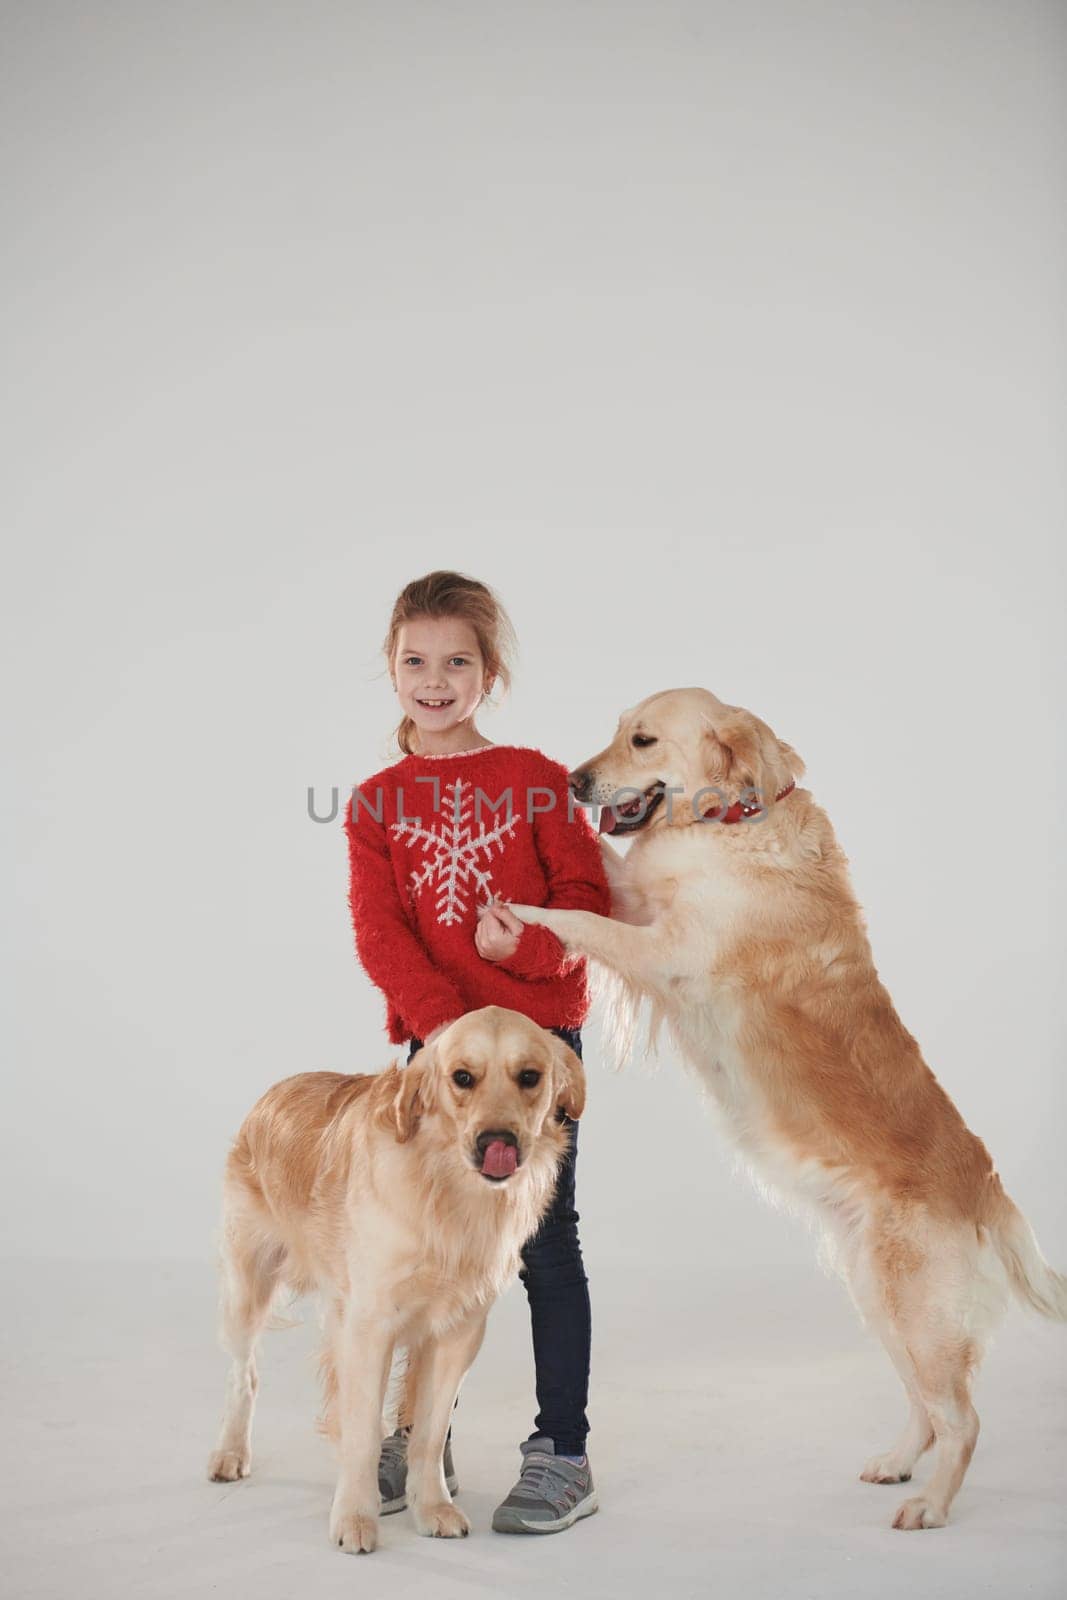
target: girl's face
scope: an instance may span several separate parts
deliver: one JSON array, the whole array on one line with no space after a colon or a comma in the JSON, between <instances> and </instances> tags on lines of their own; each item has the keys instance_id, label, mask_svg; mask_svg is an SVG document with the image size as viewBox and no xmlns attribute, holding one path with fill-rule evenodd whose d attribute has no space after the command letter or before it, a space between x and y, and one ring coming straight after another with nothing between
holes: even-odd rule
<instances>
[{"instance_id":1,"label":"girl's face","mask_svg":"<svg viewBox=\"0 0 1067 1600\"><path fill-rule=\"evenodd\" d=\"M472 719L489 684L485 680L484 662L473 627L464 619L420 617L400 626L393 668L394 685L404 713L414 722L420 733L439 736Z\"/></svg>"}]
</instances>

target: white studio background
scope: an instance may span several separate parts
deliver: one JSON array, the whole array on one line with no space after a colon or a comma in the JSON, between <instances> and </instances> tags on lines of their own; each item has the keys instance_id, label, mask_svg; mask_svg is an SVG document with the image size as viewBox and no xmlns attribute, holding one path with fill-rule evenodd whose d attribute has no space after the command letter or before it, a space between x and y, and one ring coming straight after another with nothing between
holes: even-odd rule
<instances>
[{"instance_id":1,"label":"white studio background","mask_svg":"<svg viewBox=\"0 0 1067 1600\"><path fill-rule=\"evenodd\" d=\"M385 762L396 711L379 652L395 592L425 570L453 566L494 584L515 620L521 648L514 696L483 728L572 764L606 744L620 710L658 688L698 683L757 712L798 749L849 855L880 971L909 1027L1056 1260L1067 1261L1061 1154L1064 1129L1062 715L1064 10L1036 3L548 3L43 3L4 7L7 647L12 1028L3 1123L3 1252L15 1259L209 1263L226 1141L265 1086L300 1069L374 1070L390 1060L380 999L357 965L349 921L343 832L307 814ZM582 1128L579 1198L589 1271L632 1273L636 1317L645 1269L679 1279L807 1266L811 1242L742 1183L676 1061L608 1072L594 1017L586 1033L591 1107Z\"/></svg>"}]
</instances>

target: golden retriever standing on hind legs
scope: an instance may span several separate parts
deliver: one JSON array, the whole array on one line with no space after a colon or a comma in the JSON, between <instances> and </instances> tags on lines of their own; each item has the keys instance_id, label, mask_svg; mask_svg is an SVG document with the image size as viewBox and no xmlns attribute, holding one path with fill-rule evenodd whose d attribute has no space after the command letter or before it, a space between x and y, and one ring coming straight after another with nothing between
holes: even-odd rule
<instances>
[{"instance_id":1,"label":"golden retriever standing on hind legs","mask_svg":"<svg viewBox=\"0 0 1067 1600\"><path fill-rule=\"evenodd\" d=\"M328 1333L322 1357L325 1430L340 1447L340 1471L330 1519L330 1539L346 1552L365 1553L376 1548L380 1504L378 1473L383 1407L395 1348L408 1355L405 1403L411 1410L408 1494L418 1532L439 1537L465 1536L470 1523L451 1499L441 1460L456 1393L482 1342L489 1307L518 1270L519 1252L549 1205L568 1138L557 1108L577 1120L585 1106L585 1080L581 1061L565 1042L516 1012L491 1005L461 1017L428 1042L407 1066L368 1076L315 1071L291 1077L269 1089L248 1114L228 1154L223 1187L221 1320L223 1341L232 1356L224 1418L207 1477L232 1482L250 1473L252 1418L258 1384L254 1349L278 1288L322 1292Z\"/></svg>"},{"instance_id":2,"label":"golden retriever standing on hind legs","mask_svg":"<svg viewBox=\"0 0 1067 1600\"><path fill-rule=\"evenodd\" d=\"M972 1377L1009 1289L1044 1316L1067 1321L1067 1280L1044 1261L1028 1222L1005 1193L986 1147L966 1126L898 1017L873 964L862 913L851 891L846 861L824 812L796 782L806 770L798 754L757 717L694 688L657 693L622 715L613 742L570 775L576 799L602 804L601 831L636 835L625 859L605 845L614 916L512 905L519 920L547 925L568 948L602 963L617 979L632 1036L636 1005L651 1000L654 1038L663 1020L754 1171L784 1197L814 1204L860 1311L880 1335L908 1393L909 1419L895 1446L870 1460L860 1476L874 1483L908 1482L919 1456L936 1443L935 1465L923 1492L901 1503L892 1525L905 1530L943 1527L975 1447L980 1424L971 1399Z\"/></svg>"}]
</instances>

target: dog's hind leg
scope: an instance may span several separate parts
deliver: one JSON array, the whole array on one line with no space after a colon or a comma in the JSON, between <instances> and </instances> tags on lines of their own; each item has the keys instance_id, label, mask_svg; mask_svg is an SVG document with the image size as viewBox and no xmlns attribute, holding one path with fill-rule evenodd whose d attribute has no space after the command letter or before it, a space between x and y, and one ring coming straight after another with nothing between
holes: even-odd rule
<instances>
[{"instance_id":1,"label":"dog's hind leg","mask_svg":"<svg viewBox=\"0 0 1067 1600\"><path fill-rule=\"evenodd\" d=\"M859 1475L863 1481L884 1484L908 1481L919 1458L934 1442L934 1430L921 1393L915 1366L893 1316L900 1276L917 1268L923 1259L918 1247L910 1246L914 1254L906 1254L899 1241L907 1236L907 1221L884 1210L878 1215L865 1217L840 1239L837 1256L855 1303L869 1329L880 1338L902 1382L909 1402L909 1416L903 1431L893 1447L870 1458Z\"/></svg>"},{"instance_id":2,"label":"dog's hind leg","mask_svg":"<svg viewBox=\"0 0 1067 1600\"><path fill-rule=\"evenodd\" d=\"M397 1414L397 1427L410 1427L414 1421L417 1397L426 1357L426 1344L422 1343L406 1350L403 1371L400 1375Z\"/></svg>"},{"instance_id":3,"label":"dog's hind leg","mask_svg":"<svg viewBox=\"0 0 1067 1600\"><path fill-rule=\"evenodd\" d=\"M207 1476L214 1481L233 1481L249 1475L251 1456L251 1427L258 1382L254 1346L267 1318L284 1259L284 1248L266 1238L253 1222L236 1210L224 1216L220 1308L220 1339L233 1358L228 1376L224 1414L216 1448L209 1457Z\"/></svg>"},{"instance_id":4,"label":"dog's hind leg","mask_svg":"<svg viewBox=\"0 0 1067 1600\"><path fill-rule=\"evenodd\" d=\"M321 1318L324 1337L318 1359L318 1368L322 1397L317 1427L336 1447L340 1447L341 1433L338 1412L338 1395L339 1389L336 1353L338 1338L343 1319L343 1303L338 1299L327 1300L323 1297Z\"/></svg>"},{"instance_id":5,"label":"dog's hind leg","mask_svg":"<svg viewBox=\"0 0 1067 1600\"><path fill-rule=\"evenodd\" d=\"M919 1458L934 1442L935 1434L926 1405L923 1399L914 1365L899 1335L890 1320L884 1316L877 1319L871 1317L870 1322L879 1335L900 1377L909 1401L909 1416L903 1432L889 1451L870 1457L860 1475L862 1481L879 1484L889 1484L908 1481Z\"/></svg>"},{"instance_id":6,"label":"dog's hind leg","mask_svg":"<svg viewBox=\"0 0 1067 1600\"><path fill-rule=\"evenodd\" d=\"M921 1207L884 1215L864 1252L870 1288L876 1290L884 1339L912 1399L912 1418L887 1466L908 1467L928 1444L928 1425L936 1441L934 1466L924 1490L898 1508L893 1528L943 1528L974 1452L979 1424L971 1398L971 1381L982 1351L982 1338L997 1307L998 1291L985 1282L984 1265L976 1251L973 1229L933 1218Z\"/></svg>"},{"instance_id":7,"label":"dog's hind leg","mask_svg":"<svg viewBox=\"0 0 1067 1600\"><path fill-rule=\"evenodd\" d=\"M980 1354L976 1341L960 1330L959 1319L934 1315L915 1319L903 1330L914 1362L919 1389L937 1438L934 1469L923 1493L904 1502L898 1509L893 1522L895 1529L912 1530L944 1526L971 1459L979 1433L979 1418L971 1400L972 1379Z\"/></svg>"}]
</instances>

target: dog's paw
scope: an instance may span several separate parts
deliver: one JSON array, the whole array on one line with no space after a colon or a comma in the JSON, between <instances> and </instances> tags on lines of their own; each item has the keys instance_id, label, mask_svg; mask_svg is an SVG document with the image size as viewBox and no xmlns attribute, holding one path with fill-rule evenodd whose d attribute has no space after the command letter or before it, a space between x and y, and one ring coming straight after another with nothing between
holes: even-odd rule
<instances>
[{"instance_id":1,"label":"dog's paw","mask_svg":"<svg viewBox=\"0 0 1067 1600\"><path fill-rule=\"evenodd\" d=\"M207 1477L213 1482L231 1482L248 1476L250 1471L250 1451L246 1449L238 1450L218 1450L212 1453L208 1460Z\"/></svg>"},{"instance_id":2,"label":"dog's paw","mask_svg":"<svg viewBox=\"0 0 1067 1600\"><path fill-rule=\"evenodd\" d=\"M912 1474L910 1465L902 1464L891 1452L884 1455L872 1457L866 1464L860 1475L861 1481L877 1484L892 1484L910 1481Z\"/></svg>"},{"instance_id":3,"label":"dog's paw","mask_svg":"<svg viewBox=\"0 0 1067 1600\"><path fill-rule=\"evenodd\" d=\"M368 1513L334 1508L331 1514L330 1525L330 1541L346 1553L371 1553L376 1549L378 1540L378 1518Z\"/></svg>"},{"instance_id":4,"label":"dog's paw","mask_svg":"<svg viewBox=\"0 0 1067 1600\"><path fill-rule=\"evenodd\" d=\"M946 1526L947 1518L944 1512L935 1506L925 1496L916 1496L902 1503L894 1518L892 1526L896 1529L908 1531Z\"/></svg>"},{"instance_id":5,"label":"dog's paw","mask_svg":"<svg viewBox=\"0 0 1067 1600\"><path fill-rule=\"evenodd\" d=\"M438 1504L432 1504L425 1507L415 1506L413 1512L416 1529L421 1536L448 1538L466 1537L470 1531L470 1524L465 1514L454 1504L445 1502Z\"/></svg>"}]
</instances>

